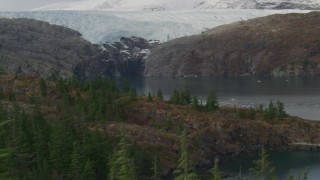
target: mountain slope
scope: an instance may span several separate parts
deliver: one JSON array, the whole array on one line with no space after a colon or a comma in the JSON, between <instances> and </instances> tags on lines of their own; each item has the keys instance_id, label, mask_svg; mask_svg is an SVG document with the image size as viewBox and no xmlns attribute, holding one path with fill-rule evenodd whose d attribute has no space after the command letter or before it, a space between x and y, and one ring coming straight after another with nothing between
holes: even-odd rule
<instances>
[{"instance_id":1,"label":"mountain slope","mask_svg":"<svg viewBox=\"0 0 320 180\"><path fill-rule=\"evenodd\" d=\"M53 76L68 78L73 77L73 69L74 65L84 61L95 59L99 52L98 48L82 38L80 33L71 29L49 24L50 23L27 19L0 19L0 58L1 69L9 73L38 74L48 77Z\"/></svg>"},{"instance_id":2,"label":"mountain slope","mask_svg":"<svg viewBox=\"0 0 320 180\"><path fill-rule=\"evenodd\" d=\"M166 43L153 51L147 60L145 75L149 76L228 76L251 75L273 75L277 76L284 75L304 75L320 74L320 31L319 27L320 17L320 12L313 12L315 13L300 14L274 15L235 23L218 27L207 31L200 35L186 37L173 40Z\"/></svg>"},{"instance_id":3,"label":"mountain slope","mask_svg":"<svg viewBox=\"0 0 320 180\"><path fill-rule=\"evenodd\" d=\"M122 38L120 42L116 42L112 44L106 44L103 46L92 44L82 38L80 33L74 30L40 21L28 19L0 19L0 68L3 72L14 74L39 75L46 77L71 78L73 77L82 80L87 80L97 76L105 77L108 76L123 75L134 76L143 75L145 57L149 54L150 49L157 45L157 43L149 42L144 39L135 37L129 38Z\"/></svg>"},{"instance_id":4,"label":"mountain slope","mask_svg":"<svg viewBox=\"0 0 320 180\"><path fill-rule=\"evenodd\" d=\"M35 10L88 10L93 11L118 10L116 11L123 10L139 11L142 10L180 10L203 9L229 9L227 8L236 9L320 9L320 4L319 0L186 0L182 4L180 0L141 0L137 1L129 0L81 0L81 1L57 3L34 9Z\"/></svg>"}]
</instances>

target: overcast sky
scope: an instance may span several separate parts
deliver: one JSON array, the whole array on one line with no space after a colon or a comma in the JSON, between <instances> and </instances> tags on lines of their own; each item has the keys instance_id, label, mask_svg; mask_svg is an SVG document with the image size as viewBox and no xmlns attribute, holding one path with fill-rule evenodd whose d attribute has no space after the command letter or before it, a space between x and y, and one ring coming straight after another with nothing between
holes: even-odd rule
<instances>
[{"instance_id":1,"label":"overcast sky","mask_svg":"<svg viewBox=\"0 0 320 180\"><path fill-rule=\"evenodd\" d=\"M76 0L0 0L0 11L19 11L28 10L39 7L49 4L60 2L73 1L78 1Z\"/></svg>"}]
</instances>

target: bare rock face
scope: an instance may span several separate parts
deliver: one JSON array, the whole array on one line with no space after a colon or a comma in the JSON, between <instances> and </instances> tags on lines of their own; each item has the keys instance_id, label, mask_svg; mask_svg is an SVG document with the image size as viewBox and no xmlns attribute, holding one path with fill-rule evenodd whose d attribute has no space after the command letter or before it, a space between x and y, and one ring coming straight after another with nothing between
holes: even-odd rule
<instances>
[{"instance_id":1,"label":"bare rock face","mask_svg":"<svg viewBox=\"0 0 320 180\"><path fill-rule=\"evenodd\" d=\"M117 76L142 76L144 71L145 61L150 52L150 50L158 45L159 41L148 41L142 38L135 37L125 38L121 38L120 42L108 43L104 45L98 45L92 44L82 38L80 33L71 29L65 27L54 25L40 21L28 19L0 19L0 70L11 74L13 73L29 75L40 75L43 77L74 78L83 81L98 77Z\"/></svg>"},{"instance_id":2,"label":"bare rock face","mask_svg":"<svg viewBox=\"0 0 320 180\"><path fill-rule=\"evenodd\" d=\"M146 76L229 76L252 75L280 76L295 75L313 75L320 74L320 12L312 12L307 14L297 14L275 15L235 23L214 28L199 35L180 38L170 41L152 51L147 59L145 73Z\"/></svg>"},{"instance_id":3,"label":"bare rock face","mask_svg":"<svg viewBox=\"0 0 320 180\"><path fill-rule=\"evenodd\" d=\"M61 26L51 25L45 22L27 19L0 19L0 65L2 70L9 73L20 73L29 75L38 74L47 77L53 76L65 78L69 78L74 75L73 70L76 64L86 61L92 60L100 56L101 52L97 45L93 45L87 41L81 38L81 34L76 31Z\"/></svg>"},{"instance_id":4,"label":"bare rock face","mask_svg":"<svg viewBox=\"0 0 320 180\"><path fill-rule=\"evenodd\" d=\"M145 61L152 49L156 47L160 44L159 41L151 40L148 41L140 37L132 37L128 38L126 37L122 37L119 42L107 43L103 45L106 50L110 54L110 58L114 63L117 68L115 74L125 76L143 76L144 71L145 67Z\"/></svg>"}]
</instances>

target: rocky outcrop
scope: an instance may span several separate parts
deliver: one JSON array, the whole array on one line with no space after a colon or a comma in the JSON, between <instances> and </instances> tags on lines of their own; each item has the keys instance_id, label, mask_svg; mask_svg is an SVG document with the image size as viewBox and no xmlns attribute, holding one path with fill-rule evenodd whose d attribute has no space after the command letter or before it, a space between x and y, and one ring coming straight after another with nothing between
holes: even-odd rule
<instances>
[{"instance_id":1,"label":"rocky outcrop","mask_svg":"<svg viewBox=\"0 0 320 180\"><path fill-rule=\"evenodd\" d=\"M87 41L81 38L81 34L71 29L50 24L45 22L27 19L0 19L0 62L2 70L8 73L18 73L30 75L38 74L46 77L57 76L55 77L69 78L73 76L73 69L76 64L86 61L91 61L95 59L100 55L101 51L97 45L93 45Z\"/></svg>"},{"instance_id":2,"label":"rocky outcrop","mask_svg":"<svg viewBox=\"0 0 320 180\"><path fill-rule=\"evenodd\" d=\"M40 21L28 19L0 19L0 66L1 70L7 73L11 73L31 75L40 75L44 77L48 77L69 78L74 77L82 81L97 77L118 76L137 76L143 74L146 56L150 53L151 49L160 43L157 41L148 41L142 38L135 37L127 38L123 38L118 42L106 44L102 46L93 44L83 39L80 33L71 29L65 27L54 25Z\"/></svg>"},{"instance_id":3,"label":"rocky outcrop","mask_svg":"<svg viewBox=\"0 0 320 180\"><path fill-rule=\"evenodd\" d=\"M306 14L297 14L275 15L235 23L214 28L199 35L180 38L170 41L155 49L150 55L147 60L145 74L147 76L230 76L253 75L279 76L296 75L313 75L320 74L320 28L319 30L320 15L319 11Z\"/></svg>"},{"instance_id":4,"label":"rocky outcrop","mask_svg":"<svg viewBox=\"0 0 320 180\"><path fill-rule=\"evenodd\" d=\"M217 158L223 161L234 157L240 154L252 154L258 152L263 145L270 150L289 150L294 149L292 145L301 145L302 142L307 145L316 145L318 150L320 139L320 126L319 122L305 120L294 117L288 117L281 119L268 120L264 119L263 114L257 114L255 119L240 118L236 110L232 108L222 107L218 111L211 113L199 112L187 106L178 106L155 100L151 103L147 102L140 102L131 109L124 112L128 118L126 124L118 125L118 128L125 127L127 132L132 140L144 147L151 148L156 148L161 157L166 157L161 163L165 164L163 167L164 174L171 172L176 166L176 162L172 159L178 159L179 151L179 133L182 124L186 127L189 151L192 156L193 160L199 168L212 167L212 165ZM108 133L115 129L116 124L110 124L107 128ZM311 148L307 147L303 150L316 150L314 146ZM240 111L246 111L246 109L237 109Z\"/></svg>"},{"instance_id":5,"label":"rocky outcrop","mask_svg":"<svg viewBox=\"0 0 320 180\"><path fill-rule=\"evenodd\" d=\"M108 43L103 45L106 49L111 55L111 59L114 61L117 68L117 73L115 74L120 74L126 76L142 76L144 71L145 65L145 61L148 55L150 54L151 50L160 44L160 42L151 40L148 41L142 38L138 37L132 37L128 38L122 37L120 41L121 42Z\"/></svg>"},{"instance_id":6,"label":"rocky outcrop","mask_svg":"<svg viewBox=\"0 0 320 180\"><path fill-rule=\"evenodd\" d=\"M119 42L107 43L101 46L103 53L100 53L97 60L91 61L85 61L80 63L76 65L74 70L75 74L78 79L83 80L99 77L114 76L142 76L145 68L145 59L149 54L151 49L159 45L159 41L155 41L151 40L148 41L142 38L138 37L129 37L131 38L122 37Z\"/></svg>"}]
</instances>

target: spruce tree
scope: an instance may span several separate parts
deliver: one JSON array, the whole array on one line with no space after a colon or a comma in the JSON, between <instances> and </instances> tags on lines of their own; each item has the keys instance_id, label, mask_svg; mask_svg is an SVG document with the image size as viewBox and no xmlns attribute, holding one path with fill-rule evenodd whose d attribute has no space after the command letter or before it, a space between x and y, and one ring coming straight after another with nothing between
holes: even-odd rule
<instances>
[{"instance_id":1,"label":"spruce tree","mask_svg":"<svg viewBox=\"0 0 320 180\"><path fill-rule=\"evenodd\" d=\"M197 178L197 176L194 172L194 170L190 160L190 155L188 151L188 147L187 140L186 130L183 130L183 131L180 137L180 155L178 161L178 165L174 172L175 178L173 179L178 180L192 180Z\"/></svg>"},{"instance_id":2,"label":"spruce tree","mask_svg":"<svg viewBox=\"0 0 320 180\"><path fill-rule=\"evenodd\" d=\"M215 91L212 90L209 94L207 98L206 106L206 110L209 111L214 111L218 109L219 108L217 95L216 95Z\"/></svg>"},{"instance_id":3,"label":"spruce tree","mask_svg":"<svg viewBox=\"0 0 320 180\"><path fill-rule=\"evenodd\" d=\"M201 109L201 106L199 105L199 101L197 97L195 96L193 96L192 101L192 106L194 109L199 110Z\"/></svg>"},{"instance_id":4,"label":"spruce tree","mask_svg":"<svg viewBox=\"0 0 320 180\"><path fill-rule=\"evenodd\" d=\"M289 174L286 178L286 180L295 180L292 169Z\"/></svg>"},{"instance_id":5,"label":"spruce tree","mask_svg":"<svg viewBox=\"0 0 320 180\"><path fill-rule=\"evenodd\" d=\"M13 163L17 171L17 174L20 174L20 176L25 176L25 173L27 173L33 169L35 168L36 162L36 155L35 150L33 145L34 139L34 135L32 132L31 124L29 119L26 114L22 111L20 109L20 111L17 116L16 123L17 129L16 134L13 140L14 144L14 146Z\"/></svg>"},{"instance_id":6,"label":"spruce tree","mask_svg":"<svg viewBox=\"0 0 320 180\"><path fill-rule=\"evenodd\" d=\"M132 87L130 90L130 97L132 101L133 99L133 101L137 99L137 93L136 88Z\"/></svg>"},{"instance_id":7,"label":"spruce tree","mask_svg":"<svg viewBox=\"0 0 320 180\"><path fill-rule=\"evenodd\" d=\"M3 91L2 87L0 87L0 100L2 100L4 98Z\"/></svg>"},{"instance_id":8,"label":"spruce tree","mask_svg":"<svg viewBox=\"0 0 320 180\"><path fill-rule=\"evenodd\" d=\"M190 91L188 87L189 86L185 86L185 88L183 92L181 94L182 104L186 104L187 105L191 103L191 98Z\"/></svg>"},{"instance_id":9,"label":"spruce tree","mask_svg":"<svg viewBox=\"0 0 320 180\"><path fill-rule=\"evenodd\" d=\"M269 156L267 152L264 147L262 147L260 155L258 160L254 161L254 163L255 167L251 168L250 171L251 174L253 179L265 180L266 179L274 179L274 168L268 158L269 158Z\"/></svg>"},{"instance_id":10,"label":"spruce tree","mask_svg":"<svg viewBox=\"0 0 320 180\"><path fill-rule=\"evenodd\" d=\"M70 166L69 175L70 178L75 180L80 179L82 171L81 154L79 146L77 142L77 141L73 143L73 151L71 155L71 162Z\"/></svg>"},{"instance_id":11,"label":"spruce tree","mask_svg":"<svg viewBox=\"0 0 320 180\"><path fill-rule=\"evenodd\" d=\"M9 102L10 101L15 101L16 99L15 94L13 90L14 89L10 89L8 93Z\"/></svg>"},{"instance_id":12,"label":"spruce tree","mask_svg":"<svg viewBox=\"0 0 320 180\"><path fill-rule=\"evenodd\" d=\"M150 92L148 92L147 98L147 102L152 102L153 100L153 98Z\"/></svg>"},{"instance_id":13,"label":"spruce tree","mask_svg":"<svg viewBox=\"0 0 320 180\"><path fill-rule=\"evenodd\" d=\"M215 162L213 170L213 180L221 180L222 179L220 175L218 164L218 160L215 160Z\"/></svg>"},{"instance_id":14,"label":"spruce tree","mask_svg":"<svg viewBox=\"0 0 320 180\"><path fill-rule=\"evenodd\" d=\"M88 159L85 164L82 174L80 179L83 180L95 180L96 178L96 174L92 166L92 162Z\"/></svg>"},{"instance_id":15,"label":"spruce tree","mask_svg":"<svg viewBox=\"0 0 320 180\"><path fill-rule=\"evenodd\" d=\"M279 101L277 101L277 109L278 113L277 113L279 117L279 118L283 118L287 116L286 111L285 113L284 103L283 103Z\"/></svg>"},{"instance_id":16,"label":"spruce tree","mask_svg":"<svg viewBox=\"0 0 320 180\"><path fill-rule=\"evenodd\" d=\"M154 156L153 165L153 173L152 180L159 180L160 179L158 173L158 168L159 164L158 166L158 160L156 156Z\"/></svg>"},{"instance_id":17,"label":"spruce tree","mask_svg":"<svg viewBox=\"0 0 320 180\"><path fill-rule=\"evenodd\" d=\"M163 94L160 88L159 88L157 92L157 98L161 100L163 100Z\"/></svg>"},{"instance_id":18,"label":"spruce tree","mask_svg":"<svg viewBox=\"0 0 320 180\"><path fill-rule=\"evenodd\" d=\"M135 168L134 164L133 159L128 156L128 151L127 153L128 145L126 142L125 137L126 136L122 135L118 144L118 146L113 154L112 158L111 158L109 174L108 175L108 179L113 180L119 180L117 179L126 180L134 180L136 179Z\"/></svg>"},{"instance_id":19,"label":"spruce tree","mask_svg":"<svg viewBox=\"0 0 320 180\"><path fill-rule=\"evenodd\" d=\"M69 131L67 128L61 125L58 125L53 128L53 132L51 133L50 144L50 155L49 157L51 166L54 171L60 176L64 176L68 175L67 172L69 169L70 161L71 163L72 146L73 141Z\"/></svg>"},{"instance_id":20,"label":"spruce tree","mask_svg":"<svg viewBox=\"0 0 320 180\"><path fill-rule=\"evenodd\" d=\"M42 77L39 81L39 86L41 95L44 97L47 95L47 86L45 81Z\"/></svg>"},{"instance_id":21,"label":"spruce tree","mask_svg":"<svg viewBox=\"0 0 320 180\"><path fill-rule=\"evenodd\" d=\"M33 116L33 122L32 126L34 135L34 145L37 157L38 169L43 170L44 162L47 161L49 152L49 144L51 128L50 126L44 118L40 111L40 107L36 104L34 109Z\"/></svg>"},{"instance_id":22,"label":"spruce tree","mask_svg":"<svg viewBox=\"0 0 320 180\"><path fill-rule=\"evenodd\" d=\"M276 105L275 107L272 100L270 100L269 104L265 111L265 118L270 120L276 118L278 115L278 111Z\"/></svg>"},{"instance_id":23,"label":"spruce tree","mask_svg":"<svg viewBox=\"0 0 320 180\"><path fill-rule=\"evenodd\" d=\"M181 101L182 103L181 99L181 96L179 92L180 91L174 90L173 94L170 99L169 102L173 104L182 104Z\"/></svg>"},{"instance_id":24,"label":"spruce tree","mask_svg":"<svg viewBox=\"0 0 320 180\"><path fill-rule=\"evenodd\" d=\"M125 93L129 93L131 88L130 87L129 81L126 79L124 80L123 81L123 92Z\"/></svg>"}]
</instances>

